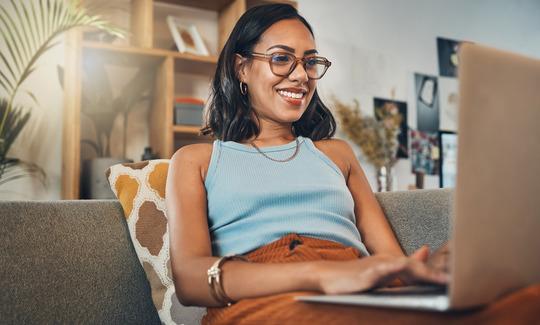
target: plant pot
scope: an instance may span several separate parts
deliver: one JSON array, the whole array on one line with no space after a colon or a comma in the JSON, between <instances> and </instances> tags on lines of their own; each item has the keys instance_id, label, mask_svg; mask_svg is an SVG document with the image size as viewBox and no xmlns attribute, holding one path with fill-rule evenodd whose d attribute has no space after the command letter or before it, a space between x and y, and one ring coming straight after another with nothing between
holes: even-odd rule
<instances>
[{"instance_id":1,"label":"plant pot","mask_svg":"<svg viewBox=\"0 0 540 325\"><path fill-rule=\"evenodd\" d=\"M81 178L81 199L116 199L116 197L109 185L105 175L105 170L109 167L117 164L126 163L132 163L132 160L119 158L97 158L85 160L83 163Z\"/></svg>"}]
</instances>

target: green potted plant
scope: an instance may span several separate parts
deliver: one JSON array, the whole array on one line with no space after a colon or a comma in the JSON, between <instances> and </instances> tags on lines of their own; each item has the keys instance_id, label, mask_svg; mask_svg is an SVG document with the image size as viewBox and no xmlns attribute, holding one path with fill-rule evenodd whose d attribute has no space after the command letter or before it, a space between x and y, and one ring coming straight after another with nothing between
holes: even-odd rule
<instances>
[{"instance_id":1,"label":"green potted plant","mask_svg":"<svg viewBox=\"0 0 540 325\"><path fill-rule=\"evenodd\" d=\"M0 185L27 175L33 175L43 178L44 174L41 168L32 163L26 162L13 158L8 158L9 149L31 117L31 111L33 107L23 107L16 104L19 95L23 93L28 96L38 105L38 101L30 89L25 89L25 82L36 71L39 58L60 42L58 36L75 27L82 26L88 26L100 29L119 37L123 37L124 32L108 22L101 19L97 13L101 6L83 7L79 0L12 0L9 7L6 3L0 4L0 37L1 42L0 61L0 91L4 97L0 104Z\"/></svg>"},{"instance_id":2,"label":"green potted plant","mask_svg":"<svg viewBox=\"0 0 540 325\"><path fill-rule=\"evenodd\" d=\"M121 163L132 162L126 154L128 135L128 121L131 110L140 102L150 98L155 79L156 65L142 64L136 68L134 75L128 79L119 92L115 92L107 70L101 59L95 56L83 58L82 83L82 101L81 106L82 114L92 122L87 127L92 129L94 136L81 139L83 150L90 148L92 158L83 160L81 179L81 197L88 199L106 199L115 197L103 174L104 170L113 165ZM121 119L122 142L121 149L121 156L113 156L111 148L111 138L113 131L117 125L117 119ZM59 68L59 76L63 76L63 71Z\"/></svg>"},{"instance_id":3,"label":"green potted plant","mask_svg":"<svg viewBox=\"0 0 540 325\"><path fill-rule=\"evenodd\" d=\"M378 118L361 114L358 101L355 100L353 106L345 104L333 97L333 107L341 121L342 127L349 139L359 146L366 157L368 162L374 165L377 169L377 173L378 191L388 191L392 189L394 172L393 170L394 166L397 161L397 152L399 143L397 137L400 131L400 125L403 118L398 109L395 103L388 103L375 109Z\"/></svg>"}]
</instances>

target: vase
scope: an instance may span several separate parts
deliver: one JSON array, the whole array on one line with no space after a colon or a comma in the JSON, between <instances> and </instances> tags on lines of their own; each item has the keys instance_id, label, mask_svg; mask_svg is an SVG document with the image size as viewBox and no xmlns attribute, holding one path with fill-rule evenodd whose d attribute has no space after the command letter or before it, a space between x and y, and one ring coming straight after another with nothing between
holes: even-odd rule
<instances>
[{"instance_id":1,"label":"vase","mask_svg":"<svg viewBox=\"0 0 540 325\"><path fill-rule=\"evenodd\" d=\"M397 185L395 169L391 163L382 166L378 169L377 176L378 192L382 192L393 191Z\"/></svg>"},{"instance_id":2,"label":"vase","mask_svg":"<svg viewBox=\"0 0 540 325\"><path fill-rule=\"evenodd\" d=\"M109 185L105 175L105 170L110 166L123 163L130 163L134 161L128 159L112 158L97 158L85 160L83 163L81 177L81 199L116 199L116 197Z\"/></svg>"}]
</instances>

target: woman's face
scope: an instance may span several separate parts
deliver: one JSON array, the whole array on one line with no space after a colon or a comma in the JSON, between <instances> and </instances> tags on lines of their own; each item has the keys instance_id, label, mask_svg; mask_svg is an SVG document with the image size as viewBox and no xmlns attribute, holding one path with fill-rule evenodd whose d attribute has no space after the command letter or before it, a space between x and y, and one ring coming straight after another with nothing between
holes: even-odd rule
<instances>
[{"instance_id":1,"label":"woman's face","mask_svg":"<svg viewBox=\"0 0 540 325\"><path fill-rule=\"evenodd\" d=\"M248 94L251 105L255 110L262 124L266 123L275 124L289 124L299 120L310 102L316 87L316 80L310 80L300 61L288 76L276 76L271 70L267 59L253 58L251 63L244 65L240 75L242 81L248 85ZM317 53L313 36L303 23L296 19L280 20L271 26L262 36L259 42L254 48L254 53L271 54L278 52L284 52L292 54L298 58L316 56Z\"/></svg>"}]
</instances>

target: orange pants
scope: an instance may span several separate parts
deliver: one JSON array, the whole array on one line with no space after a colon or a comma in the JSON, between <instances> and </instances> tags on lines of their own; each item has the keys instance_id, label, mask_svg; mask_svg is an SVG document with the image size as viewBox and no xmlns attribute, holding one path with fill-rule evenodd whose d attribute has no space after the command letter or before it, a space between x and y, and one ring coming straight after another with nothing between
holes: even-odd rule
<instances>
[{"instance_id":1,"label":"orange pants","mask_svg":"<svg viewBox=\"0 0 540 325\"><path fill-rule=\"evenodd\" d=\"M208 308L202 324L206 325L227 324L251 324L255 325L264 324L326 324L342 324L346 325L355 324L467 324L475 325L480 324L540 324L540 284L522 290L501 299L482 309L465 312L435 312L339 305L329 304L319 304L296 301L294 297L300 295L317 295L313 292L293 292L258 298L241 300L231 307L215 308ZM247 255L250 261L265 263L281 263L320 260L348 260L360 258L361 254L355 249L334 242L291 234L284 237Z\"/></svg>"}]
</instances>

